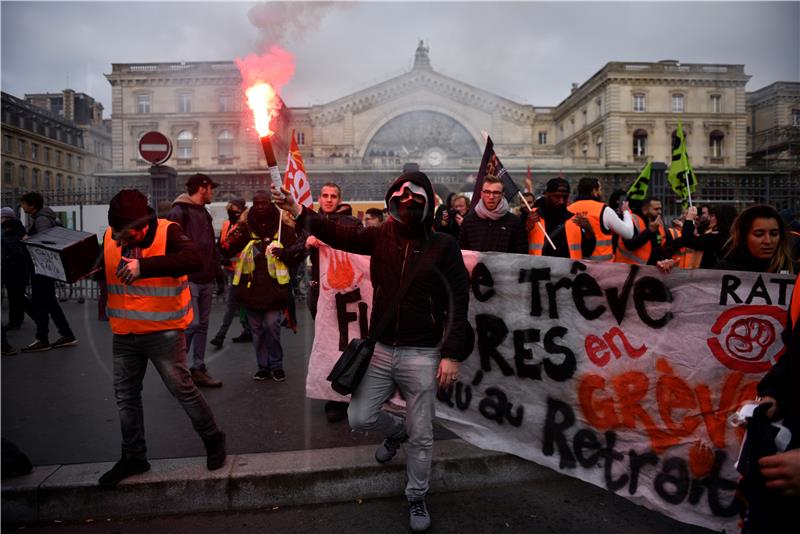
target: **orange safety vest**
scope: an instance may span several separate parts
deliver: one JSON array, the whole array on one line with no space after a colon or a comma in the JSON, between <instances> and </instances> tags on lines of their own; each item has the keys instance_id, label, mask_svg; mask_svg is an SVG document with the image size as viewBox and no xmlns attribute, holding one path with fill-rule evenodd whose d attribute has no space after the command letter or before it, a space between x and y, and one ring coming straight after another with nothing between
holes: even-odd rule
<instances>
[{"instance_id":1,"label":"orange safety vest","mask_svg":"<svg viewBox=\"0 0 800 534\"><path fill-rule=\"evenodd\" d=\"M692 268L688 266L689 256L688 258L687 250L685 246L680 248L676 248L673 252L672 258L675 263L675 266L684 269ZM681 232L671 226L668 230L674 242L681 238Z\"/></svg>"},{"instance_id":2,"label":"orange safety vest","mask_svg":"<svg viewBox=\"0 0 800 534\"><path fill-rule=\"evenodd\" d=\"M614 261L622 263L646 265L652 252L652 244L648 241L636 250L630 250L626 247L623 239L620 239L615 254ZM646 227L644 220L636 214L632 214L633 222L639 233L643 232ZM666 234L663 225L659 225L659 232L663 241L666 241ZM673 259L680 262L680 258L673 254Z\"/></svg>"},{"instance_id":3,"label":"orange safety vest","mask_svg":"<svg viewBox=\"0 0 800 534\"><path fill-rule=\"evenodd\" d=\"M111 229L105 231L104 244L104 261L108 293L107 313L113 334L144 334L169 330L183 330L191 323L193 316L188 279L186 275L179 277L156 277L136 280L133 284L124 284L115 274L122 257L122 250L112 238ZM158 219L158 225L153 242L148 248L140 249L142 258L161 256L165 255L167 242L167 228L174 223L163 219Z\"/></svg>"},{"instance_id":4,"label":"orange safety vest","mask_svg":"<svg viewBox=\"0 0 800 534\"><path fill-rule=\"evenodd\" d=\"M569 218L565 223L565 229L570 258L576 260L582 259L582 251L581 247L582 239L582 233L580 227ZM538 256L542 255L546 238L543 231L537 223L528 234L528 254ZM546 226L543 222L542 226Z\"/></svg>"},{"instance_id":5,"label":"orange safety vest","mask_svg":"<svg viewBox=\"0 0 800 534\"><path fill-rule=\"evenodd\" d=\"M593 200L579 200L568 206L568 210L576 214L585 212L594 232L596 240L596 246L592 255L586 259L598 261L613 261L614 257L613 252L612 237L610 233L602 229L602 214L606 205L601 202Z\"/></svg>"},{"instance_id":6,"label":"orange safety vest","mask_svg":"<svg viewBox=\"0 0 800 534\"><path fill-rule=\"evenodd\" d=\"M800 274L796 279L792 294L789 311L789 315L791 319L793 328L796 330L798 327L798 322L800 319Z\"/></svg>"},{"instance_id":7,"label":"orange safety vest","mask_svg":"<svg viewBox=\"0 0 800 534\"><path fill-rule=\"evenodd\" d=\"M230 231L235 225L231 224L230 220L225 220L222 225L219 242L221 246L226 242L228 235ZM233 272L235 269L236 262L240 256L238 254L235 258L231 259L230 263L224 266L224 269Z\"/></svg>"}]
</instances>

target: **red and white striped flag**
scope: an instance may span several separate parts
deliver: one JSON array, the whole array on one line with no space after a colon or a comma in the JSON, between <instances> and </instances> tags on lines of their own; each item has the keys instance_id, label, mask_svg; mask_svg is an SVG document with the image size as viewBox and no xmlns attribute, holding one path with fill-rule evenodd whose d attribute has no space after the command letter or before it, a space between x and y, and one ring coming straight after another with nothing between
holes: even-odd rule
<instances>
[{"instance_id":1,"label":"red and white striped flag","mask_svg":"<svg viewBox=\"0 0 800 534\"><path fill-rule=\"evenodd\" d=\"M290 191L295 201L299 204L310 208L313 204L313 200L309 182L302 157L296 142L294 130L292 132L290 148L284 182L284 186Z\"/></svg>"},{"instance_id":2,"label":"red and white striped flag","mask_svg":"<svg viewBox=\"0 0 800 534\"><path fill-rule=\"evenodd\" d=\"M530 165L529 164L526 177L524 181L524 191L526 192L533 193L533 187L532 174Z\"/></svg>"}]
</instances>

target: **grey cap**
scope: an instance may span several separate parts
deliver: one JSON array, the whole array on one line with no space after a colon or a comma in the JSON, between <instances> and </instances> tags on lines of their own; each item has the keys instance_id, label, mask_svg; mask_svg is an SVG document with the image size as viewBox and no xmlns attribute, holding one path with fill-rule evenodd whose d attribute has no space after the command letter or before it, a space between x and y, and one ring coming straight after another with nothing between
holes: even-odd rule
<instances>
[{"instance_id":1,"label":"grey cap","mask_svg":"<svg viewBox=\"0 0 800 534\"><path fill-rule=\"evenodd\" d=\"M3 207L0 211L0 216L3 218L15 218L18 216L17 215L14 210L10 207Z\"/></svg>"}]
</instances>

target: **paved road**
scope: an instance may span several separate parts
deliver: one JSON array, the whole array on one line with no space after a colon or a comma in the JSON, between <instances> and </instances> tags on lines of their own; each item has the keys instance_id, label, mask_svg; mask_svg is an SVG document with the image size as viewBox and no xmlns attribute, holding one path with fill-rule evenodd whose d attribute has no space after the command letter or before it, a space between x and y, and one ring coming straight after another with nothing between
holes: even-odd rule
<instances>
[{"instance_id":1,"label":"paved road","mask_svg":"<svg viewBox=\"0 0 800 534\"><path fill-rule=\"evenodd\" d=\"M96 300L81 304L71 301L62 304L80 344L76 346L36 353L2 357L2 435L13 441L38 465L114 461L119 458L119 426L112 381L111 333L108 323L96 321ZM381 436L351 432L346 421L330 424L324 417L323 402L305 398L304 387L307 359L313 339L313 324L304 302L300 302L299 333L281 330L288 380L280 384L273 381L254 382L251 377L257 369L252 344L232 344L229 338L240 334L240 325L234 324L221 351L208 346L206 361L213 375L223 380L223 388L203 390L221 427L227 432L229 453L249 453L328 448L380 442ZM205 456L203 444L194 432L188 418L166 389L151 365L145 379L143 394L148 447L150 458L168 458ZM34 339L34 324L27 318L22 330L9 332L10 343L15 346L25 345ZM221 322L223 311L222 303L214 305L210 329L213 335ZM437 439L454 436L442 428L437 428Z\"/></svg>"},{"instance_id":2,"label":"paved road","mask_svg":"<svg viewBox=\"0 0 800 534\"><path fill-rule=\"evenodd\" d=\"M544 484L513 485L473 491L430 495L428 501L433 521L431 534L536 533L581 534L613 533L618 534L708 534L710 530L679 523L584 482L564 477ZM235 513L197 514L117 521L109 521L99 516L92 523L35 525L26 526L22 532L49 534L131 534L145 532L149 534L297 533L402 534L409 532L404 498L391 499Z\"/></svg>"}]
</instances>

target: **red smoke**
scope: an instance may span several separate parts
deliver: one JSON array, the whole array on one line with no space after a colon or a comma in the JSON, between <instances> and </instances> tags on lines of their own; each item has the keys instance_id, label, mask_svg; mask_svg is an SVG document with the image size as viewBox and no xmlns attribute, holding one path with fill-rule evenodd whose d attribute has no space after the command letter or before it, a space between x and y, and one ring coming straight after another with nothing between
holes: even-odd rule
<instances>
[{"instance_id":1,"label":"red smoke","mask_svg":"<svg viewBox=\"0 0 800 534\"><path fill-rule=\"evenodd\" d=\"M276 115L283 103L278 95L283 87L293 77L295 69L295 60L293 54L274 44L265 55L250 54L243 59L236 58L236 64L241 74L243 91L248 95L248 104L254 115L254 125L260 136L269 135L269 120ZM264 84L270 88L263 88Z\"/></svg>"}]
</instances>

